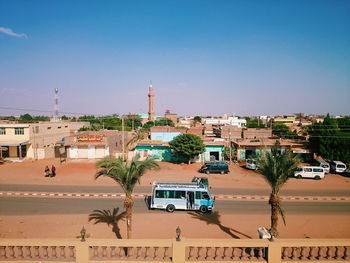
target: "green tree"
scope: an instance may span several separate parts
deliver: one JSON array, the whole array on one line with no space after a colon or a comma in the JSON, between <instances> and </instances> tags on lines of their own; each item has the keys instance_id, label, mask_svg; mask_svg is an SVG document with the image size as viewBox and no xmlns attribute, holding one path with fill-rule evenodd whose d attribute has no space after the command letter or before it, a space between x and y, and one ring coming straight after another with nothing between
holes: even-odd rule
<instances>
[{"instance_id":1,"label":"green tree","mask_svg":"<svg viewBox=\"0 0 350 263\"><path fill-rule=\"evenodd\" d=\"M297 132L292 132L289 127L282 123L273 123L272 129L272 133L277 136L279 137L291 139L294 139L298 137L296 133Z\"/></svg>"},{"instance_id":2,"label":"green tree","mask_svg":"<svg viewBox=\"0 0 350 263\"><path fill-rule=\"evenodd\" d=\"M259 168L261 173L264 177L271 188L271 192L269 200L269 203L271 207L271 232L274 236L278 236L278 214L281 214L284 224L286 224L285 218L284 211L281 205L281 200L279 194L281 187L286 183L289 178L293 176L299 162L298 157L293 157L291 152L289 149L282 151L278 140L272 148L271 152L263 151L261 157L258 162Z\"/></svg>"},{"instance_id":3,"label":"green tree","mask_svg":"<svg viewBox=\"0 0 350 263\"><path fill-rule=\"evenodd\" d=\"M153 121L149 121L147 122L143 125L143 129L148 130L152 127L156 125L155 124Z\"/></svg>"},{"instance_id":4,"label":"green tree","mask_svg":"<svg viewBox=\"0 0 350 263\"><path fill-rule=\"evenodd\" d=\"M316 123L307 128L307 131L309 135L309 146L311 151L321 156L326 159L331 160L338 160L342 161L346 163L350 163L350 133L346 125L347 120L346 119L338 121L337 119L331 118L328 114L324 119L323 123ZM337 124L341 122L341 126Z\"/></svg>"},{"instance_id":5,"label":"green tree","mask_svg":"<svg viewBox=\"0 0 350 263\"><path fill-rule=\"evenodd\" d=\"M110 157L106 157L98 162L97 161L96 167L98 170L95 176L95 180L102 176L105 176L110 178L120 185L123 190L125 194L124 206L126 210L127 238L131 238L132 230L132 214L134 202L132 196L133 191L136 184L140 182L140 179L144 174L147 170L159 168L158 164L151 158L147 158L146 160L142 161L139 160L139 154L129 162L120 158Z\"/></svg>"},{"instance_id":6,"label":"green tree","mask_svg":"<svg viewBox=\"0 0 350 263\"><path fill-rule=\"evenodd\" d=\"M199 116L195 116L193 120L196 122L201 122L201 117Z\"/></svg>"},{"instance_id":7,"label":"green tree","mask_svg":"<svg viewBox=\"0 0 350 263\"><path fill-rule=\"evenodd\" d=\"M169 126L174 127L174 124L172 120L165 118L164 119L156 120L155 122L155 126Z\"/></svg>"},{"instance_id":8,"label":"green tree","mask_svg":"<svg viewBox=\"0 0 350 263\"><path fill-rule=\"evenodd\" d=\"M176 136L171 142L170 140L169 144L175 154L185 158L188 162L189 164L191 159L199 154L203 153L205 149L205 145L204 145L202 140L199 136L191 134L183 134Z\"/></svg>"},{"instance_id":9,"label":"green tree","mask_svg":"<svg viewBox=\"0 0 350 263\"><path fill-rule=\"evenodd\" d=\"M33 118L30 114L26 113L28 114L20 115L19 120L19 122L24 123L26 123L33 122Z\"/></svg>"},{"instance_id":10,"label":"green tree","mask_svg":"<svg viewBox=\"0 0 350 263\"><path fill-rule=\"evenodd\" d=\"M248 128L263 128L267 127L262 123L262 121L256 118L254 119L246 118L247 123L246 126Z\"/></svg>"}]
</instances>

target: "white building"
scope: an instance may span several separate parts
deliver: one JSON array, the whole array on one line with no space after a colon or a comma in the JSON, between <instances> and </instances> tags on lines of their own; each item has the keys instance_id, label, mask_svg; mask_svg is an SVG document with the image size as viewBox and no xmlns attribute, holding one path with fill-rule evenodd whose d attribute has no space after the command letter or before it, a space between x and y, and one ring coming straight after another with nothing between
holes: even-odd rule
<instances>
[{"instance_id":1,"label":"white building","mask_svg":"<svg viewBox=\"0 0 350 263\"><path fill-rule=\"evenodd\" d=\"M225 118L206 118L202 119L202 122L205 124L218 125L229 125L237 127L242 128L246 127L246 120L244 119L239 119L238 117L234 116L226 117L225 115Z\"/></svg>"}]
</instances>

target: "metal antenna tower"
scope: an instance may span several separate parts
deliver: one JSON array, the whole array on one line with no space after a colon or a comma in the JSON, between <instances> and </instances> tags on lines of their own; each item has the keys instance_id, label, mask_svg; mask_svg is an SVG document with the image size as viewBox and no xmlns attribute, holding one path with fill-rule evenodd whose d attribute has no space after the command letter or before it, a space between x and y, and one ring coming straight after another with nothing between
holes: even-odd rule
<instances>
[{"instance_id":1,"label":"metal antenna tower","mask_svg":"<svg viewBox=\"0 0 350 263\"><path fill-rule=\"evenodd\" d=\"M58 88L55 88L54 90L55 94L54 98L55 102L54 109L55 114L54 117L54 121L58 121L59 120L58 115Z\"/></svg>"}]
</instances>

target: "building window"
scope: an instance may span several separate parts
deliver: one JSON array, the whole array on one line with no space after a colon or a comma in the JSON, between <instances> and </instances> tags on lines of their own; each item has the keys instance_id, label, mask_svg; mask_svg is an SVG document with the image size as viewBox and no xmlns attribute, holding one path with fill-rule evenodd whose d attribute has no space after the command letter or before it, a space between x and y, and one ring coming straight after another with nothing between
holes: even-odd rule
<instances>
[{"instance_id":1,"label":"building window","mask_svg":"<svg viewBox=\"0 0 350 263\"><path fill-rule=\"evenodd\" d=\"M2 127L0 129L0 135L6 135L6 128Z\"/></svg>"},{"instance_id":2,"label":"building window","mask_svg":"<svg viewBox=\"0 0 350 263\"><path fill-rule=\"evenodd\" d=\"M35 133L38 134L39 132L39 126L36 126L35 129Z\"/></svg>"},{"instance_id":3,"label":"building window","mask_svg":"<svg viewBox=\"0 0 350 263\"><path fill-rule=\"evenodd\" d=\"M61 126L58 126L58 129L61 129Z\"/></svg>"},{"instance_id":4,"label":"building window","mask_svg":"<svg viewBox=\"0 0 350 263\"><path fill-rule=\"evenodd\" d=\"M48 130L52 128L50 126L46 128L48 129Z\"/></svg>"},{"instance_id":5,"label":"building window","mask_svg":"<svg viewBox=\"0 0 350 263\"><path fill-rule=\"evenodd\" d=\"M15 128L15 135L24 135L24 128Z\"/></svg>"}]
</instances>

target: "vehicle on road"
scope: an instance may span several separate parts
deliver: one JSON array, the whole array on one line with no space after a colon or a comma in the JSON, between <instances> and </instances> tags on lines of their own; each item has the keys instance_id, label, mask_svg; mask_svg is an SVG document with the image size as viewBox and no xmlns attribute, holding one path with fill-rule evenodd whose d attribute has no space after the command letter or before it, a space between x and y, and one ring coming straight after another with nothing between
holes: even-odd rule
<instances>
[{"instance_id":1,"label":"vehicle on road","mask_svg":"<svg viewBox=\"0 0 350 263\"><path fill-rule=\"evenodd\" d=\"M164 209L169 212L173 212L176 210L190 210L199 211L203 213L211 212L213 209L215 200L210 194L207 187L206 187L201 183L193 182L195 183L183 182L153 182L152 187L152 194L149 205L151 209Z\"/></svg>"},{"instance_id":2,"label":"vehicle on road","mask_svg":"<svg viewBox=\"0 0 350 263\"><path fill-rule=\"evenodd\" d=\"M339 161L334 161L332 162L331 163L330 168L331 172L336 173L341 173L345 171L347 167L346 166L343 162Z\"/></svg>"},{"instance_id":3,"label":"vehicle on road","mask_svg":"<svg viewBox=\"0 0 350 263\"><path fill-rule=\"evenodd\" d=\"M321 160L314 160L312 163L313 166L319 166L323 168L325 172L325 173L329 173L330 171L330 166L328 162Z\"/></svg>"},{"instance_id":4,"label":"vehicle on road","mask_svg":"<svg viewBox=\"0 0 350 263\"><path fill-rule=\"evenodd\" d=\"M219 162L215 161L217 162L206 162L199 170L199 172L208 174L213 173L227 174L229 171L229 167L227 163L222 161L223 162Z\"/></svg>"},{"instance_id":5,"label":"vehicle on road","mask_svg":"<svg viewBox=\"0 0 350 263\"><path fill-rule=\"evenodd\" d=\"M348 168L344 170L341 174L342 175L346 177L350 177L350 168Z\"/></svg>"},{"instance_id":6,"label":"vehicle on road","mask_svg":"<svg viewBox=\"0 0 350 263\"><path fill-rule=\"evenodd\" d=\"M246 159L246 163L245 166L247 169L256 170L258 169L258 166L256 160L252 159Z\"/></svg>"},{"instance_id":7,"label":"vehicle on road","mask_svg":"<svg viewBox=\"0 0 350 263\"><path fill-rule=\"evenodd\" d=\"M312 178L318 180L325 177L325 173L323 168L318 166L300 166L302 167L298 167L296 171L294 173L294 177L299 178L297 179L306 178Z\"/></svg>"},{"instance_id":8,"label":"vehicle on road","mask_svg":"<svg viewBox=\"0 0 350 263\"><path fill-rule=\"evenodd\" d=\"M209 182L207 177L199 177L195 176L194 178L193 176L192 182L202 183L202 184L208 188L209 186Z\"/></svg>"}]
</instances>

